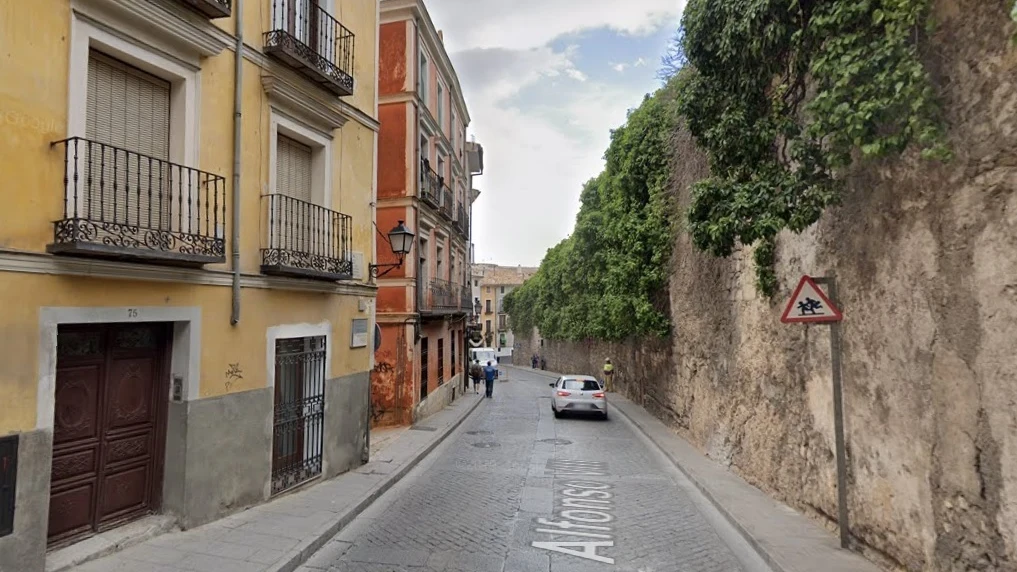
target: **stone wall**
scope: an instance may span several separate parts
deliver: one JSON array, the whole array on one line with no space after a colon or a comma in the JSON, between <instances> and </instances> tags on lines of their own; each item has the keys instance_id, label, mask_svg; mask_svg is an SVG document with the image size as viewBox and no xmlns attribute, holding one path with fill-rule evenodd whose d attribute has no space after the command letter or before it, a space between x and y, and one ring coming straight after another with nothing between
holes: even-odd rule
<instances>
[{"instance_id":1,"label":"stone wall","mask_svg":"<svg viewBox=\"0 0 1017 572\"><path fill-rule=\"evenodd\" d=\"M937 0L934 4L936 30L927 41L929 64L941 94L955 159L939 167L913 157L861 166L850 178L843 202L804 234L780 236L777 269L782 291L771 301L756 295L749 251L721 261L697 252L683 233L675 241L670 292L674 330L670 352L657 341L620 344L543 344L549 369L598 371L604 357L614 357L625 392L639 400L702 450L765 491L834 527L837 516L829 334L827 326L781 325L779 314L801 274L837 276L842 310L844 398L852 533L859 550L886 567L918 571L1017 570L1017 261L1017 61L1007 0ZM675 188L681 206L688 205L688 185L708 172L706 164L687 135L679 133L676 142ZM647 376L640 389L632 375Z\"/></svg>"}]
</instances>

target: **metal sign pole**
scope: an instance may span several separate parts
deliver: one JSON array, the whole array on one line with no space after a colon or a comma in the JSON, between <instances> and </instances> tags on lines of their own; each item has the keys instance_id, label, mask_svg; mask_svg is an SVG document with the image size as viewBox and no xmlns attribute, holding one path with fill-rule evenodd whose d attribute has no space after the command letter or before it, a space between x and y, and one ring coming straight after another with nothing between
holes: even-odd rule
<instances>
[{"instance_id":1,"label":"metal sign pole","mask_svg":"<svg viewBox=\"0 0 1017 572\"><path fill-rule=\"evenodd\" d=\"M849 526L848 517L846 448L845 443L842 386L842 362L840 332L840 322L830 322L830 329L833 395L834 413L835 444L838 496L838 520L841 548L849 549ZM818 284L827 285L828 296L835 305L839 306L836 280L834 276L813 279Z\"/></svg>"}]
</instances>

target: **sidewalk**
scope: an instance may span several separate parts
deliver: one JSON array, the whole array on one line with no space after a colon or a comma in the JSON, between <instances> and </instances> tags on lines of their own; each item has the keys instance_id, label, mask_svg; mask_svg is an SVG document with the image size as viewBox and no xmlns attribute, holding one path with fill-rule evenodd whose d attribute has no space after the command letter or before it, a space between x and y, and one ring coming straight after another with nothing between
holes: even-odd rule
<instances>
[{"instance_id":1,"label":"sidewalk","mask_svg":"<svg viewBox=\"0 0 1017 572\"><path fill-rule=\"evenodd\" d=\"M112 555L68 569L75 572L292 572L406 474L466 419L483 401L482 396L467 393L452 405L407 429L383 430L379 433L386 442L376 454L373 433L371 461L355 470L211 523L183 532L167 533Z\"/></svg>"},{"instance_id":2,"label":"sidewalk","mask_svg":"<svg viewBox=\"0 0 1017 572\"><path fill-rule=\"evenodd\" d=\"M652 442L681 470L757 551L776 572L879 572L880 568L857 553L840 549L838 538L807 517L773 499L738 476L707 457L640 406L619 394L611 393L609 397L609 407L640 431ZM506 366L556 379L561 374L517 366Z\"/></svg>"}]
</instances>

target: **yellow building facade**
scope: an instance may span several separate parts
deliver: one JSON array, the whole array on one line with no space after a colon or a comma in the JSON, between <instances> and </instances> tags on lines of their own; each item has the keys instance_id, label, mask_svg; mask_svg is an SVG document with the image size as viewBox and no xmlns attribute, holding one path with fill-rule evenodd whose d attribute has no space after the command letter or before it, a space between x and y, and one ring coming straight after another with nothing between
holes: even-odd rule
<instances>
[{"instance_id":1,"label":"yellow building facade","mask_svg":"<svg viewBox=\"0 0 1017 572\"><path fill-rule=\"evenodd\" d=\"M34 0L0 5L0 53L9 54L0 70L0 166L5 182L0 202L0 438L0 570L43 571L47 554L137 519L170 517L182 527L196 526L363 463L366 450L376 288L369 278L374 257L377 136L378 3L364 0Z\"/></svg>"}]
</instances>

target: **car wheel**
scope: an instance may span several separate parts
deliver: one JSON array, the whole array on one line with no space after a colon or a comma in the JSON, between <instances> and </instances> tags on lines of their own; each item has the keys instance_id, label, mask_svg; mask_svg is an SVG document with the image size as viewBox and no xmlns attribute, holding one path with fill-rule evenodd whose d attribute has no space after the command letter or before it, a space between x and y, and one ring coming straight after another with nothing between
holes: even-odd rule
<instances>
[{"instance_id":1,"label":"car wheel","mask_svg":"<svg viewBox=\"0 0 1017 572\"><path fill-rule=\"evenodd\" d=\"M559 418L558 419L562 418L563 414L563 413L555 409L556 410L553 410L555 418Z\"/></svg>"},{"instance_id":2,"label":"car wheel","mask_svg":"<svg viewBox=\"0 0 1017 572\"><path fill-rule=\"evenodd\" d=\"M607 412L605 411L602 416L602 420L606 422L609 418L609 416Z\"/></svg>"}]
</instances>

